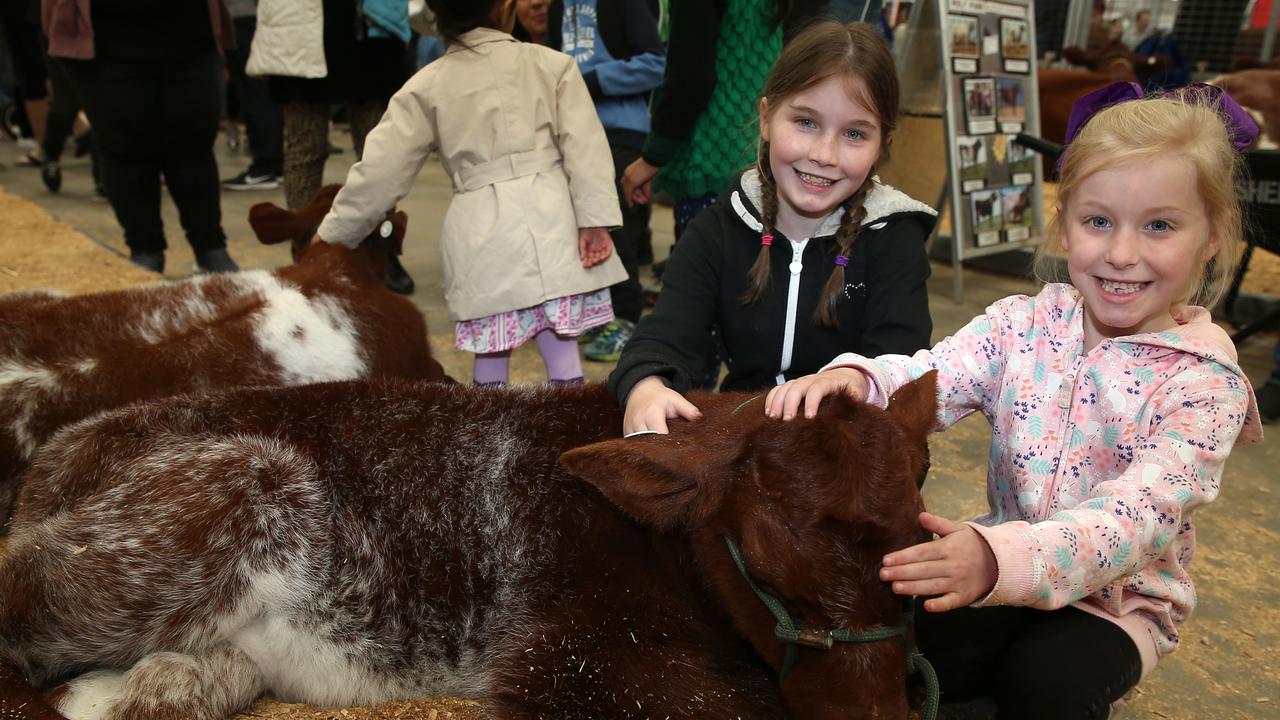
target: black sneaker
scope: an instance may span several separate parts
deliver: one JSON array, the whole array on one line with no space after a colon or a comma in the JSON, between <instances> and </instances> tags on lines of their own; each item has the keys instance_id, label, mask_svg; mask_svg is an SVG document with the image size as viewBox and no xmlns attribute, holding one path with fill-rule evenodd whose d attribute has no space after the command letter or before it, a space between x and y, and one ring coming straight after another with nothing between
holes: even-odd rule
<instances>
[{"instance_id":1,"label":"black sneaker","mask_svg":"<svg viewBox=\"0 0 1280 720\"><path fill-rule=\"evenodd\" d=\"M1265 423L1273 423L1280 419L1280 383L1268 381L1256 391L1256 398L1261 418Z\"/></svg>"},{"instance_id":2,"label":"black sneaker","mask_svg":"<svg viewBox=\"0 0 1280 720\"><path fill-rule=\"evenodd\" d=\"M146 270L153 272L162 274L164 270L165 260L163 253L130 252L130 261L136 265Z\"/></svg>"},{"instance_id":3,"label":"black sneaker","mask_svg":"<svg viewBox=\"0 0 1280 720\"><path fill-rule=\"evenodd\" d=\"M49 191L56 193L60 190L62 183L62 174L59 162L55 161L47 161L41 169L41 179Z\"/></svg>"},{"instance_id":4,"label":"black sneaker","mask_svg":"<svg viewBox=\"0 0 1280 720\"><path fill-rule=\"evenodd\" d=\"M269 190L279 188L281 181L280 175L272 173L253 173L250 169L228 180L222 181L221 186L226 189L240 191L249 190Z\"/></svg>"},{"instance_id":5,"label":"black sneaker","mask_svg":"<svg viewBox=\"0 0 1280 720\"><path fill-rule=\"evenodd\" d=\"M225 247L196 253L196 273L213 273L236 272L241 268L231 259Z\"/></svg>"}]
</instances>

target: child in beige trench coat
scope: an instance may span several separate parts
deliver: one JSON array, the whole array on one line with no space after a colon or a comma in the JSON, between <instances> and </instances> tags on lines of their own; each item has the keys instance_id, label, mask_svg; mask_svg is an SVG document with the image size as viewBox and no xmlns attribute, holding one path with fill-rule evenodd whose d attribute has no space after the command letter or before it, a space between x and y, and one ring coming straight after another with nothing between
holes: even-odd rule
<instances>
[{"instance_id":1,"label":"child in beige trench coat","mask_svg":"<svg viewBox=\"0 0 1280 720\"><path fill-rule=\"evenodd\" d=\"M420 70L396 93L379 125L368 134L363 159L351 168L345 185L316 233L321 240L356 247L407 192L429 154L436 151L453 182L454 198L445 216L442 239L446 299L460 349L476 353L474 380L477 384L506 383L510 350L535 337L551 382L581 382L582 371L575 337L586 329L614 319L608 287L627 275L612 250L607 228L621 224L609 147L584 80L572 58L542 46L519 42L510 36L514 4L503 0L429 0L448 49L443 57Z\"/></svg>"}]
</instances>

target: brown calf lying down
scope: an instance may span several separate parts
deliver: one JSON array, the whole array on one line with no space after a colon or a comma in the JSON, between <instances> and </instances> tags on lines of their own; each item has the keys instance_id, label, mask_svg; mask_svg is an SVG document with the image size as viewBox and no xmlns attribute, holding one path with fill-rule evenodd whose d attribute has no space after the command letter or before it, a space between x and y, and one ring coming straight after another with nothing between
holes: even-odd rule
<instances>
[{"instance_id":1,"label":"brown calf lying down","mask_svg":"<svg viewBox=\"0 0 1280 720\"><path fill-rule=\"evenodd\" d=\"M356 251L328 244L306 249L308 234L300 241L303 252L294 265L275 270L199 276L187 280L125 290L67 297L48 292L20 293L0 296L0 533L8 520L21 473L36 450L55 430L92 414L141 400L248 385L294 385L311 382L387 376L442 380L445 374L430 353L424 318L411 302L383 288L387 247L397 247L404 235L406 215L396 212ZM255 207L251 221L263 242L298 241L312 219L331 203L336 187L327 189L309 208L295 215L271 206Z\"/></svg>"},{"instance_id":2,"label":"brown calf lying down","mask_svg":"<svg viewBox=\"0 0 1280 720\"><path fill-rule=\"evenodd\" d=\"M75 719L227 718L267 691L284 701L334 707L442 695L482 699L495 718L808 718L907 718L904 638L802 650L781 688L777 676L785 648L774 635L775 621L735 566L724 538L735 541L755 582L782 601L803 628L859 630L902 623L901 601L876 576L882 554L920 541L918 477L924 468L926 436L936 414L933 374L897 392L887 411L839 397L828 400L814 420L765 419L761 396L694 394L705 420L674 424L672 434L616 439L622 417L603 385L493 389L426 383L334 383L291 388L246 389L135 406L66 428L43 448L26 478L6 556L0 559L0 678L0 717L59 718L29 689L79 675L49 696L63 716Z\"/></svg>"}]
</instances>

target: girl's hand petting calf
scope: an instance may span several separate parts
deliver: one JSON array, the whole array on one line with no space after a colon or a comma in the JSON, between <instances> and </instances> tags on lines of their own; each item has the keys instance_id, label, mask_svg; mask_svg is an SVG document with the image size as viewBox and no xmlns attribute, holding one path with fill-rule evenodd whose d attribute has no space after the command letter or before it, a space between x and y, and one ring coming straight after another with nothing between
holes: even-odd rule
<instances>
[{"instance_id":1,"label":"girl's hand petting calf","mask_svg":"<svg viewBox=\"0 0 1280 720\"><path fill-rule=\"evenodd\" d=\"M603 227L579 228L579 247L580 257L583 267L588 268L598 265L608 259L612 253L612 242L608 230Z\"/></svg>"},{"instance_id":2,"label":"girl's hand petting calf","mask_svg":"<svg viewBox=\"0 0 1280 720\"><path fill-rule=\"evenodd\" d=\"M701 417L701 412L678 392L669 388L658 377L650 376L636 384L626 401L624 416L624 434L647 432L668 433L667 421L676 418L694 420Z\"/></svg>"},{"instance_id":3,"label":"girl's hand petting calf","mask_svg":"<svg viewBox=\"0 0 1280 720\"><path fill-rule=\"evenodd\" d=\"M924 511L919 517L921 527L940 538L885 555L880 573L880 580L892 583L892 589L896 594L935 596L925 601L924 608L931 612L941 612L967 606L989 594L994 586L999 575L996 560L985 539L969 525L954 522Z\"/></svg>"},{"instance_id":4,"label":"girl's hand petting calf","mask_svg":"<svg viewBox=\"0 0 1280 720\"><path fill-rule=\"evenodd\" d=\"M844 391L857 401L865 400L869 391L869 384L864 372L853 368L835 368L786 382L771 389L766 399L765 412L768 417L790 420L795 416L803 403L805 418L813 418L823 397Z\"/></svg>"}]
</instances>

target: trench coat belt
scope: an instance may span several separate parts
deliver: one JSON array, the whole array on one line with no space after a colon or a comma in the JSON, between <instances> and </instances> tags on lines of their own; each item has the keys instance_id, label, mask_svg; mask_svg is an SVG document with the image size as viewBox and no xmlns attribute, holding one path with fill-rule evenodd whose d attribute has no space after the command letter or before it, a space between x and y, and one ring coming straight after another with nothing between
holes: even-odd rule
<instances>
[{"instance_id":1,"label":"trench coat belt","mask_svg":"<svg viewBox=\"0 0 1280 720\"><path fill-rule=\"evenodd\" d=\"M561 164L562 158L560 151L556 147L512 154L458 170L453 175L453 185L455 193L470 192L500 182L554 169Z\"/></svg>"}]
</instances>

